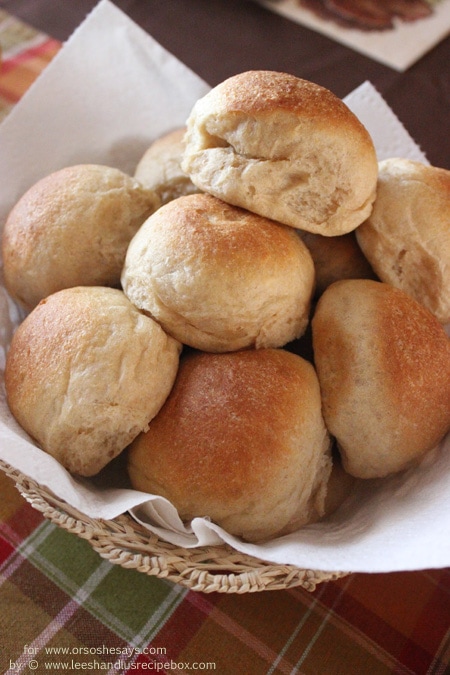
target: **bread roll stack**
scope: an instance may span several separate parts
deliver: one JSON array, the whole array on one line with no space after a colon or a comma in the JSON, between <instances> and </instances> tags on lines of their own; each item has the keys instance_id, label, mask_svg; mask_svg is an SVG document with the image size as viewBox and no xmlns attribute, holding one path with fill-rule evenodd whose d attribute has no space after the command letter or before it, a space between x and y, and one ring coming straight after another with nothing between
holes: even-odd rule
<instances>
[{"instance_id":1,"label":"bread roll stack","mask_svg":"<svg viewBox=\"0 0 450 675\"><path fill-rule=\"evenodd\" d=\"M314 366L280 348L304 334L309 321L318 268L299 232L319 233L325 239L351 232L369 215L375 195L377 163L370 135L349 109L328 90L290 75L256 70L228 79L196 103L187 122L184 153L180 165L200 193L171 199L146 221L129 245L121 280L125 294L137 307L157 320L169 334L198 351L183 358L171 395L148 429L135 440L129 450L129 475L135 488L163 495L175 504L183 520L206 514L231 532L253 542L293 530L324 515L326 503L337 505L342 486L354 483L331 469L330 440L323 424L319 391ZM343 242L346 260L336 274L351 274L349 268L372 274L353 236L351 242ZM333 495L327 494L331 474Z\"/></svg>"},{"instance_id":2,"label":"bread roll stack","mask_svg":"<svg viewBox=\"0 0 450 675\"><path fill-rule=\"evenodd\" d=\"M168 498L184 520L205 516L245 540L256 542L288 533L331 513L358 479L380 478L413 466L440 441L450 427L450 343L440 322L448 319L448 174L397 160L378 165L370 134L345 104L325 88L285 73L252 70L225 80L194 105L185 128L154 142L138 164L135 179L113 169L88 165L63 169L35 185L10 213L3 237L5 279L12 296L32 311L15 334L8 354L5 383L11 412L36 442L72 472L90 477L128 447L128 475L134 488ZM289 344L310 329L314 351L310 361L288 351ZM330 448L335 439L343 461L334 465Z\"/></svg>"}]
</instances>

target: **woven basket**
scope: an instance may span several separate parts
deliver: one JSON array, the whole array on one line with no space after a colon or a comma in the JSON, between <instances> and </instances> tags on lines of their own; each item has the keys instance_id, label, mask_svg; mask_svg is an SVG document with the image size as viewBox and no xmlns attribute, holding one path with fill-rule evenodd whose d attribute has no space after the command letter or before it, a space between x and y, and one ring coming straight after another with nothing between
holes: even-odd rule
<instances>
[{"instance_id":1,"label":"woven basket","mask_svg":"<svg viewBox=\"0 0 450 675\"><path fill-rule=\"evenodd\" d=\"M230 593L243 593L267 590L280 590L300 586L308 591L314 591L317 584L339 578L348 574L343 572L323 572L301 569L291 565L278 565L238 552L226 544L188 549L182 548L161 540L138 523L130 516L125 514L111 520L89 518L22 473L0 460L0 467L15 483L17 489L25 499L47 519L64 529L88 541L94 550L103 558L122 567L169 580L195 591Z\"/></svg>"}]
</instances>

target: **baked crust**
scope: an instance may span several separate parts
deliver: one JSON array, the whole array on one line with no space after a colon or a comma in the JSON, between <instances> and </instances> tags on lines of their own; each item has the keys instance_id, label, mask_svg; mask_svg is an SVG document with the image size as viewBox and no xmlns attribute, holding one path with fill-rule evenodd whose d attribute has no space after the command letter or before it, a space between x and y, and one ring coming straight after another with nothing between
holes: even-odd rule
<instances>
[{"instance_id":1,"label":"baked crust","mask_svg":"<svg viewBox=\"0 0 450 675\"><path fill-rule=\"evenodd\" d=\"M61 289L81 285L100 285L116 287L120 285L120 275L129 241L142 223L160 204L159 199L153 191L145 189L139 182L117 169L93 164L84 164L64 168L45 177L30 187L10 212L3 231L2 248L5 283L10 295L27 310L33 309L40 300Z\"/></svg>"},{"instance_id":2,"label":"baked crust","mask_svg":"<svg viewBox=\"0 0 450 675\"><path fill-rule=\"evenodd\" d=\"M320 298L312 322L314 357L321 388L324 418L329 431L336 439L342 455L344 467L350 474L362 478L382 477L404 469L418 461L439 442L450 428L450 341L441 325L429 311L402 291L382 282L370 280L346 280L333 283Z\"/></svg>"},{"instance_id":3,"label":"baked crust","mask_svg":"<svg viewBox=\"0 0 450 675\"><path fill-rule=\"evenodd\" d=\"M148 424L166 399L176 375L181 345L166 334L158 324L138 311L119 290L99 287L79 287L60 291L43 300L20 325L13 336L6 363L5 382L8 404L15 418L27 433L47 452L53 456L72 473L88 476L95 474L122 451Z\"/></svg>"},{"instance_id":4,"label":"baked crust","mask_svg":"<svg viewBox=\"0 0 450 675\"><path fill-rule=\"evenodd\" d=\"M186 147L181 167L199 188L228 202L293 227L328 236L339 235L353 230L369 216L375 196L377 162L373 143L367 130L345 104L328 89L285 73L270 71L249 71L234 76L219 84L195 104L187 122Z\"/></svg>"},{"instance_id":5,"label":"baked crust","mask_svg":"<svg viewBox=\"0 0 450 675\"><path fill-rule=\"evenodd\" d=\"M197 194L178 198L163 206L147 220L130 243L122 275L122 286L126 294L135 305L159 321L166 331L181 342L197 349L219 352L251 347L280 347L303 333L309 320L310 303L314 287L314 265L309 252L294 230L224 202L208 194Z\"/></svg>"},{"instance_id":6,"label":"baked crust","mask_svg":"<svg viewBox=\"0 0 450 675\"><path fill-rule=\"evenodd\" d=\"M160 198L162 205L178 197L198 192L199 190L181 168L181 163L184 151L184 137L186 129L182 128L174 130L155 140L147 149L139 161L134 174L135 178L147 188L155 191Z\"/></svg>"},{"instance_id":7,"label":"baked crust","mask_svg":"<svg viewBox=\"0 0 450 675\"><path fill-rule=\"evenodd\" d=\"M371 215L356 231L357 241L380 279L407 292L431 311L443 325L450 322L450 171L408 159L393 158L380 162L377 195Z\"/></svg>"},{"instance_id":8,"label":"baked crust","mask_svg":"<svg viewBox=\"0 0 450 675\"><path fill-rule=\"evenodd\" d=\"M301 236L312 256L315 268L316 288L315 293L316 297L320 296L327 287L336 281L343 279L360 278L366 278L377 279L376 275L358 244L354 232L348 233L340 236L328 237L313 233L301 232Z\"/></svg>"},{"instance_id":9,"label":"baked crust","mask_svg":"<svg viewBox=\"0 0 450 675\"><path fill-rule=\"evenodd\" d=\"M188 521L197 516L207 516L231 533L255 542L294 529L324 514L327 485L331 470L330 441L322 418L319 386L314 368L303 359L283 350L262 349L222 354L192 353L182 358L176 382L168 399L145 433L136 438L128 451L128 470L132 484L136 489L166 497L175 505L181 518Z\"/></svg>"}]
</instances>

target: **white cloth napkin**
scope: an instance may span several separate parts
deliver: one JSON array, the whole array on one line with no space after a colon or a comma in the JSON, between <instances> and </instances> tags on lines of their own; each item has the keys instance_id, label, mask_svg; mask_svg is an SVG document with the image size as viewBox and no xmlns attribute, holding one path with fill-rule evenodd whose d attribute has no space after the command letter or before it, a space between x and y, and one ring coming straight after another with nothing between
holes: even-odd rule
<instances>
[{"instance_id":1,"label":"white cloth napkin","mask_svg":"<svg viewBox=\"0 0 450 675\"><path fill-rule=\"evenodd\" d=\"M56 169L79 162L100 162L133 172L138 160L151 141L165 132L184 123L194 102L209 89L208 85L165 50L108 0L100 1L0 127L0 223L4 221L9 210L26 189L38 179ZM52 458L37 448L13 419L6 404L2 375L7 347L20 316L0 284L0 458L37 481L89 517L110 519L129 510L163 539L186 547L227 542L239 550L276 563L288 563L313 569L371 572L443 567L450 565L450 437L418 468L403 475L363 484L331 519L261 546L246 544L231 536L205 518L198 518L188 525L182 523L175 510L165 499L118 487L101 487L94 482L73 478ZM426 162L426 157L370 83L365 82L345 100L367 127L374 139L379 158L398 155Z\"/></svg>"}]
</instances>

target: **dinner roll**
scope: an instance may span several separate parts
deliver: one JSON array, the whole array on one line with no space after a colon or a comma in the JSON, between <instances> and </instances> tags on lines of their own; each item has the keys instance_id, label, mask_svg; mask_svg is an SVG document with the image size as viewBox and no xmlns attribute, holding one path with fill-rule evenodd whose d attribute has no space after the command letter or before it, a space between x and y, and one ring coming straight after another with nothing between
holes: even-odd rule
<instances>
[{"instance_id":1,"label":"dinner roll","mask_svg":"<svg viewBox=\"0 0 450 675\"><path fill-rule=\"evenodd\" d=\"M315 295L320 296L327 287L335 281L350 278L370 278L375 279L376 275L358 245L354 232L334 237L327 237L318 234L298 231L310 252L314 263L316 284Z\"/></svg>"},{"instance_id":2,"label":"dinner roll","mask_svg":"<svg viewBox=\"0 0 450 675\"><path fill-rule=\"evenodd\" d=\"M181 162L184 150L183 140L185 132L185 127L172 131L157 139L149 146L137 165L134 176L144 186L155 191L160 198L162 205L180 196L195 193L199 190L181 168Z\"/></svg>"},{"instance_id":3,"label":"dinner roll","mask_svg":"<svg viewBox=\"0 0 450 675\"><path fill-rule=\"evenodd\" d=\"M358 242L380 279L405 291L428 308L443 324L450 322L450 171L407 159L393 158L380 162L376 201L372 213L356 232Z\"/></svg>"},{"instance_id":4,"label":"dinner roll","mask_svg":"<svg viewBox=\"0 0 450 675\"><path fill-rule=\"evenodd\" d=\"M119 286L120 275L128 243L140 225L159 205L159 199L153 191L145 189L134 179L117 169L93 164L85 164L68 167L50 174L33 185L20 199L8 216L3 233L3 254L5 282L10 295L27 310L32 309L40 300L57 291L71 286L86 285Z\"/></svg>"},{"instance_id":5,"label":"dinner roll","mask_svg":"<svg viewBox=\"0 0 450 675\"><path fill-rule=\"evenodd\" d=\"M327 484L331 470L330 441L322 418L319 384L313 366L299 357L283 350L262 349L220 354L193 352L181 359L178 375L172 391L162 409L152 421L147 432L139 435L128 450L128 469L131 482L136 489L165 497L176 507L182 520L188 521L196 517L208 517L230 533L251 541L258 541L290 531L320 517L324 511Z\"/></svg>"},{"instance_id":6,"label":"dinner roll","mask_svg":"<svg viewBox=\"0 0 450 675\"><path fill-rule=\"evenodd\" d=\"M356 488L360 480L345 471L343 467L341 458L338 452L332 452L332 470L327 484L327 488L323 519L331 517L341 507Z\"/></svg>"},{"instance_id":7,"label":"dinner roll","mask_svg":"<svg viewBox=\"0 0 450 675\"><path fill-rule=\"evenodd\" d=\"M339 235L353 230L370 215L375 194L377 163L373 142L367 130L345 104L330 91L316 84L285 73L269 71L249 71L231 77L214 88L195 103L187 122L186 147L181 167L199 188L231 203L290 226L328 236Z\"/></svg>"},{"instance_id":8,"label":"dinner roll","mask_svg":"<svg viewBox=\"0 0 450 675\"><path fill-rule=\"evenodd\" d=\"M123 450L148 424L164 402L172 386L178 367L180 344L166 334L158 324L138 311L120 290L100 287L75 287L62 290L41 301L19 326L12 339L6 362L5 383L8 404L16 420L37 443L71 472L85 476L94 475Z\"/></svg>"},{"instance_id":9,"label":"dinner roll","mask_svg":"<svg viewBox=\"0 0 450 675\"><path fill-rule=\"evenodd\" d=\"M210 195L200 193L178 198L163 206L144 223L129 245L122 276L122 285L125 293L133 303L156 319L168 333L183 343L205 351L223 352L249 347L279 347L303 333L308 322L310 302L314 284L314 266L309 252L294 230L228 204Z\"/></svg>"},{"instance_id":10,"label":"dinner roll","mask_svg":"<svg viewBox=\"0 0 450 675\"><path fill-rule=\"evenodd\" d=\"M323 413L328 430L336 439L342 455L344 468L352 475L362 478L378 478L405 469L421 459L423 455L436 446L450 428L450 341L442 326L428 310L404 292L380 281L368 280L346 280L333 283L320 298L312 322L314 356L322 393Z\"/></svg>"}]
</instances>

